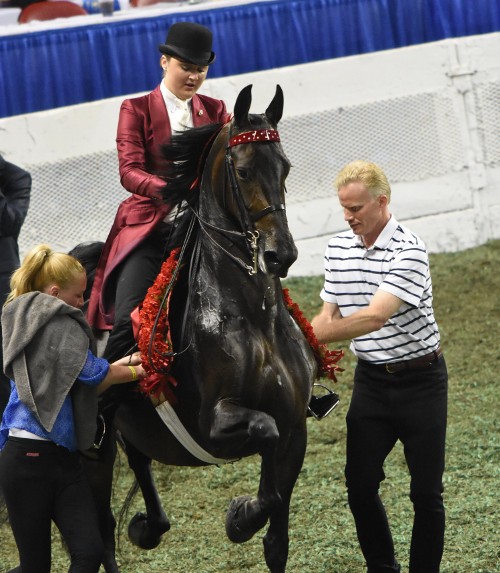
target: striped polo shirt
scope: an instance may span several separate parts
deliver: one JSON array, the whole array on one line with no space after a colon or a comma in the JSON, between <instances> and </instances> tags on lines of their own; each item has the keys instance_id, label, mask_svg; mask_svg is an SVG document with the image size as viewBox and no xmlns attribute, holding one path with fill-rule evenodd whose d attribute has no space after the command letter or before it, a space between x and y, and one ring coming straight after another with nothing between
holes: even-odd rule
<instances>
[{"instance_id":1,"label":"striped polo shirt","mask_svg":"<svg viewBox=\"0 0 500 573\"><path fill-rule=\"evenodd\" d=\"M439 347L440 338L432 307L432 286L427 252L424 243L392 216L372 247L368 249L363 245L361 238L350 230L331 237L325 253L325 282L320 296L326 302L338 305L341 315L346 317L367 306L378 288L390 293L404 301L402 305L380 330L352 339L351 349L358 358L375 363L381 363L408 360L428 354Z\"/></svg>"}]
</instances>

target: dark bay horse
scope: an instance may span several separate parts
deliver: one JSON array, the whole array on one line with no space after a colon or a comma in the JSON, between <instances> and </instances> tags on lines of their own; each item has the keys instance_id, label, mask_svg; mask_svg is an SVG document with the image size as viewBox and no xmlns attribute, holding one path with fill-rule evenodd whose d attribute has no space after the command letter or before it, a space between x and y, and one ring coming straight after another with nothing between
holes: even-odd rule
<instances>
[{"instance_id":1,"label":"dark bay horse","mask_svg":"<svg viewBox=\"0 0 500 573\"><path fill-rule=\"evenodd\" d=\"M145 548L155 547L170 526L153 483L150 460L170 465L200 466L259 454L262 460L260 482L256 494L233 499L226 517L226 533L233 542L245 542L268 524L263 541L266 564L272 573L284 573L287 564L289 507L292 492L303 463L307 442L306 413L318 367L309 343L286 307L280 282L298 255L287 221L285 207L285 180L291 167L281 145L277 128L283 109L283 94L280 86L264 114L250 114L251 86L245 87L237 98L232 121L224 125L211 125L177 134L164 152L174 167L168 181L168 198L188 201L194 226L189 243L190 262L183 265L170 301L169 322L175 357L171 372L177 382L175 404L156 406L149 398L136 395L121 400L114 415L114 425L125 442L127 455L145 499L146 512L135 516L129 526L131 541ZM101 502L109 503L112 457L110 463L87 461L92 482L100 487ZM180 443L161 418L166 408L181 423L202 454ZM106 573L117 573L112 541L107 540ZM103 522L105 533L112 534L113 526ZM106 476L108 490L103 486L102 473Z\"/></svg>"}]
</instances>

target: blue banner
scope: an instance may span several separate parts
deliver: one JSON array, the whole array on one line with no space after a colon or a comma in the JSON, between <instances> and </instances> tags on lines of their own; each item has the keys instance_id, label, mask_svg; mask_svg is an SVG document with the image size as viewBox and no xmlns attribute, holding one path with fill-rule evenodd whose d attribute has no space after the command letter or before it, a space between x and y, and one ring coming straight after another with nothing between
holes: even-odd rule
<instances>
[{"instance_id":1,"label":"blue banner","mask_svg":"<svg viewBox=\"0 0 500 573\"><path fill-rule=\"evenodd\" d=\"M219 77L371 52L456 37L500 31L500 2L494 0L275 0L221 8L182 12L149 18L114 20L96 25L51 30L0 37L0 117L4 117L150 90L160 82L158 44L163 42L170 24L179 20L191 20L209 26L214 33L214 47L217 57L210 70L210 78Z\"/></svg>"}]
</instances>

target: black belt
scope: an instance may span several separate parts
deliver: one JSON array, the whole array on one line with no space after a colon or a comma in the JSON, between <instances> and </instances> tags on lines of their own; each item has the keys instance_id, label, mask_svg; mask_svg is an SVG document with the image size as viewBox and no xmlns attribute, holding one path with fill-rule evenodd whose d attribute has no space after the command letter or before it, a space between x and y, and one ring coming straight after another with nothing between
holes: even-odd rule
<instances>
[{"instance_id":1,"label":"black belt","mask_svg":"<svg viewBox=\"0 0 500 573\"><path fill-rule=\"evenodd\" d=\"M387 372L392 374L406 370L426 368L433 364L443 353L440 347L438 349L428 354L413 359L395 362L381 363L375 363L360 359L358 361L367 366L381 368Z\"/></svg>"}]
</instances>

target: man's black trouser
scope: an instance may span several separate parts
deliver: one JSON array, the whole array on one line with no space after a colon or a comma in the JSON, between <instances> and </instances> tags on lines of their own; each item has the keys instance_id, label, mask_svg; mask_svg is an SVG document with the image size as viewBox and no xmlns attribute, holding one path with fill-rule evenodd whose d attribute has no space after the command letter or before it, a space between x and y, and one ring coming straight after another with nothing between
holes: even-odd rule
<instances>
[{"instance_id":1,"label":"man's black trouser","mask_svg":"<svg viewBox=\"0 0 500 573\"><path fill-rule=\"evenodd\" d=\"M404 447L404 453L411 477L410 496L414 509L414 519L410 552L410 573L438 573L444 545L445 513L442 496L442 478L445 461L445 441L447 418L447 368L442 356L429 367L407 370L392 375L383 368L358 362L355 373L353 394L347 417L347 460L345 472L349 504L355 520L359 542L370 573L400 571L395 557L393 542L385 510L379 495L379 486L385 477L383 469L384 461L399 439Z\"/></svg>"}]
</instances>

